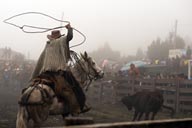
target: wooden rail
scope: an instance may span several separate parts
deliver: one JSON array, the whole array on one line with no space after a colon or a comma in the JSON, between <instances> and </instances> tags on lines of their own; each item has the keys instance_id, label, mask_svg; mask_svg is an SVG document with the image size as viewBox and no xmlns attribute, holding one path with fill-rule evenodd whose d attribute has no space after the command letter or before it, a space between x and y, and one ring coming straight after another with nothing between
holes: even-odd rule
<instances>
[{"instance_id":1,"label":"wooden rail","mask_svg":"<svg viewBox=\"0 0 192 128\"><path fill-rule=\"evenodd\" d=\"M86 125L72 126L56 127L54 128L191 128L192 126L192 120L191 118L188 118L184 119L177 119L161 120L147 121L131 122L123 122L107 123L100 124Z\"/></svg>"}]
</instances>

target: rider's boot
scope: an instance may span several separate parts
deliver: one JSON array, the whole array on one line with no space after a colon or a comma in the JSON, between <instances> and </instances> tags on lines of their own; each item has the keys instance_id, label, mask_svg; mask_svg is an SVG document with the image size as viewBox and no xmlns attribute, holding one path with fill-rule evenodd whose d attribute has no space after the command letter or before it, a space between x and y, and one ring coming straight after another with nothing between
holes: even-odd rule
<instances>
[{"instance_id":1,"label":"rider's boot","mask_svg":"<svg viewBox=\"0 0 192 128\"><path fill-rule=\"evenodd\" d=\"M64 111L62 115L63 117L64 118L70 115L70 111L68 107L67 109L65 106Z\"/></svg>"},{"instance_id":2,"label":"rider's boot","mask_svg":"<svg viewBox=\"0 0 192 128\"><path fill-rule=\"evenodd\" d=\"M83 113L87 112L91 110L91 106L90 106L86 104L85 105L81 111L81 113Z\"/></svg>"},{"instance_id":3,"label":"rider's boot","mask_svg":"<svg viewBox=\"0 0 192 128\"><path fill-rule=\"evenodd\" d=\"M62 94L61 92L60 95L56 96L59 98L59 102L61 102L62 103L64 108L63 109L62 115L63 117L64 118L69 115L71 111L70 108L69 101L67 97L67 95L66 97L64 93Z\"/></svg>"}]
</instances>

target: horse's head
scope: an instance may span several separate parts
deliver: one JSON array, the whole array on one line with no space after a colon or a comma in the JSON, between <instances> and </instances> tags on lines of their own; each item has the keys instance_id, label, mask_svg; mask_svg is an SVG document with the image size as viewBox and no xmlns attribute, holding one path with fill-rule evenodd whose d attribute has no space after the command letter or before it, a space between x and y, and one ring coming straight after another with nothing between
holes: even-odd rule
<instances>
[{"instance_id":1,"label":"horse's head","mask_svg":"<svg viewBox=\"0 0 192 128\"><path fill-rule=\"evenodd\" d=\"M88 56L87 52L84 52L84 54L81 54L81 59L82 57L81 61L83 65L84 70L91 79L95 79L95 80L103 77L104 76L104 72L103 71L96 63L92 58Z\"/></svg>"}]
</instances>

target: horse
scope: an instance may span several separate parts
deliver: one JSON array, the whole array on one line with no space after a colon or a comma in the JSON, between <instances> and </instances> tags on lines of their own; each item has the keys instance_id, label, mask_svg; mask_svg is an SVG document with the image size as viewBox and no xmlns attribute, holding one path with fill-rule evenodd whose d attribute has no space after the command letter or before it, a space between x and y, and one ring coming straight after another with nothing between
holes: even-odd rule
<instances>
[{"instance_id":1,"label":"horse","mask_svg":"<svg viewBox=\"0 0 192 128\"><path fill-rule=\"evenodd\" d=\"M29 125L29 121L32 120L34 126L40 126L40 124L47 120L48 116L51 115L61 115L65 117L64 113L66 113L64 111L66 107L65 100L64 102L60 102L53 88L54 79L50 76L45 75L38 78L33 82L33 86L29 86L25 89L22 91L22 95L19 99L19 107L17 115L16 124L16 128L27 128ZM75 60L76 61L70 65L72 73L76 79L80 84L81 88L87 90L92 80L96 80L103 77L104 74L100 67L96 64L94 60L90 57L88 55L85 51L84 54L80 54L81 56L76 55L78 54L70 54L73 55L73 60ZM76 100L76 97L71 96L71 101ZM67 90L72 88L66 88L66 92ZM75 103L73 106L75 110Z\"/></svg>"},{"instance_id":2,"label":"horse","mask_svg":"<svg viewBox=\"0 0 192 128\"><path fill-rule=\"evenodd\" d=\"M174 113L174 109L171 107L167 106L163 104L164 101L162 93L158 90L150 91L145 90L137 92L135 94L122 97L121 102L129 109L127 110L132 110L133 107L135 109L134 116L132 120L133 121L137 120L138 122L141 119L143 114L145 114L145 120L148 120L149 118L150 113L152 113L151 120L155 120L154 119L156 115L159 111L161 108L165 108L171 111L171 117L173 117Z\"/></svg>"}]
</instances>

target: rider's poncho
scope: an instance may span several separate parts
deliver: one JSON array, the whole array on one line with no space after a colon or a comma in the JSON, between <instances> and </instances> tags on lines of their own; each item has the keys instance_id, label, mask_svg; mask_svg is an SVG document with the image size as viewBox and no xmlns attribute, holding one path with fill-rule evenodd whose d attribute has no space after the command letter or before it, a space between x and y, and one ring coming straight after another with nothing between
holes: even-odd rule
<instances>
[{"instance_id":1,"label":"rider's poncho","mask_svg":"<svg viewBox=\"0 0 192 128\"><path fill-rule=\"evenodd\" d=\"M61 70L65 71L67 68L67 45L66 36L63 36L57 39L54 39L50 41L47 41L47 43L37 62L37 64L34 71L32 75L32 79L34 78L43 72L48 71L56 71Z\"/></svg>"}]
</instances>

